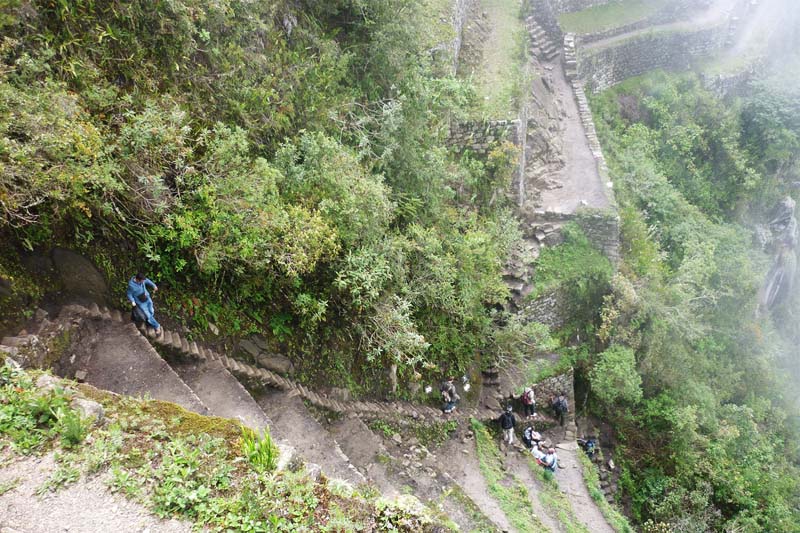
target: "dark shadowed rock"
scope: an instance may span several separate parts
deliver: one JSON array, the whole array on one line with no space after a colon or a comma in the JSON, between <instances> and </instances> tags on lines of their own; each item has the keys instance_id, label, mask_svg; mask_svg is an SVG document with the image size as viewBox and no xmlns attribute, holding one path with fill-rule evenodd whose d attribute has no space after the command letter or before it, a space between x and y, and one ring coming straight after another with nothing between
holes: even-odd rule
<instances>
[{"instance_id":1,"label":"dark shadowed rock","mask_svg":"<svg viewBox=\"0 0 800 533\"><path fill-rule=\"evenodd\" d=\"M108 294L108 288L104 277L93 264L93 263L84 257L70 250L56 248L51 252L53 263L63 285L65 291L82 296L98 302L104 302Z\"/></svg>"},{"instance_id":2,"label":"dark shadowed rock","mask_svg":"<svg viewBox=\"0 0 800 533\"><path fill-rule=\"evenodd\" d=\"M262 353L256 357L256 362L259 366L280 374L291 374L294 370L292 362L285 356L279 354L269 353Z\"/></svg>"},{"instance_id":3,"label":"dark shadowed rock","mask_svg":"<svg viewBox=\"0 0 800 533\"><path fill-rule=\"evenodd\" d=\"M0 276L0 297L4 297L12 295L12 288L11 281L4 278Z\"/></svg>"}]
</instances>

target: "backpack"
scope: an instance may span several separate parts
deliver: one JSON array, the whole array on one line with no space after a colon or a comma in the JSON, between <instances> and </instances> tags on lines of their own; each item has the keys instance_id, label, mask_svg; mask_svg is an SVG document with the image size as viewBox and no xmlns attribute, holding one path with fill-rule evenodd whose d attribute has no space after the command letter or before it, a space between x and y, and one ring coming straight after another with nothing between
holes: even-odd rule
<instances>
[{"instance_id":1,"label":"backpack","mask_svg":"<svg viewBox=\"0 0 800 533\"><path fill-rule=\"evenodd\" d=\"M531 405L535 404L535 397L533 389L531 389L523 395L523 403L527 405Z\"/></svg>"},{"instance_id":2,"label":"backpack","mask_svg":"<svg viewBox=\"0 0 800 533\"><path fill-rule=\"evenodd\" d=\"M136 323L145 322L147 321L147 317L145 311L138 304L132 308L131 313L131 320Z\"/></svg>"}]
</instances>

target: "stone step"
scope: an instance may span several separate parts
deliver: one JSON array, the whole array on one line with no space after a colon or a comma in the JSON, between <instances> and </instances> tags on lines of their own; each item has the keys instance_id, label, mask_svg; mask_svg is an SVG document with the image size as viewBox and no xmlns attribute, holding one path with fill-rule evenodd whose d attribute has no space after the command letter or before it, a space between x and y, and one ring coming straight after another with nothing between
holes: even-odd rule
<instances>
[{"instance_id":1,"label":"stone step","mask_svg":"<svg viewBox=\"0 0 800 533\"><path fill-rule=\"evenodd\" d=\"M86 373L85 381L93 386L120 394L138 397L146 397L175 403L191 411L208 415L207 407L158 354L148 340L140 334L136 326L132 322L122 323L107 321L99 324L97 331L94 335L96 342L86 342L74 359L62 358L61 363L64 374L72 376L79 370Z\"/></svg>"},{"instance_id":2,"label":"stone step","mask_svg":"<svg viewBox=\"0 0 800 533\"><path fill-rule=\"evenodd\" d=\"M182 348L182 340L180 334L176 332L172 332L172 347L177 350L181 350Z\"/></svg>"},{"instance_id":3,"label":"stone step","mask_svg":"<svg viewBox=\"0 0 800 533\"><path fill-rule=\"evenodd\" d=\"M3 337L3 339L0 343L13 348L18 348L22 346L27 346L28 342L30 342L30 337L24 335L17 337Z\"/></svg>"},{"instance_id":4,"label":"stone step","mask_svg":"<svg viewBox=\"0 0 800 533\"><path fill-rule=\"evenodd\" d=\"M162 345L167 346L171 346L172 344L172 333L164 329L161 337L157 342Z\"/></svg>"}]
</instances>

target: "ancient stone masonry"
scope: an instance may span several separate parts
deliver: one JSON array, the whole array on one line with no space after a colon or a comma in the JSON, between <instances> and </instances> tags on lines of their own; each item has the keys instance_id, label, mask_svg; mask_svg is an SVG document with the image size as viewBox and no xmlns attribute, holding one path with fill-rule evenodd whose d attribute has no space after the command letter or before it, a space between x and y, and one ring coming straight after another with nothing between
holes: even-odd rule
<instances>
[{"instance_id":1,"label":"ancient stone masonry","mask_svg":"<svg viewBox=\"0 0 800 533\"><path fill-rule=\"evenodd\" d=\"M577 58L577 69L579 77L585 81L587 88L594 92L599 92L625 80L659 68L671 70L685 69L693 59L707 56L723 47L728 36L728 28L726 24L720 26L687 32L645 33L604 48L594 50L578 49Z\"/></svg>"},{"instance_id":2,"label":"ancient stone masonry","mask_svg":"<svg viewBox=\"0 0 800 533\"><path fill-rule=\"evenodd\" d=\"M520 147L520 120L491 120L479 122L466 122L452 125L448 145L461 150L468 149L480 155L487 155L492 148L503 141L508 141Z\"/></svg>"},{"instance_id":3,"label":"ancient stone masonry","mask_svg":"<svg viewBox=\"0 0 800 533\"><path fill-rule=\"evenodd\" d=\"M568 310L565 304L565 298L557 289L541 295L523 306L519 311L525 322L535 322L543 324L552 329L557 329L563 327L566 323Z\"/></svg>"},{"instance_id":4,"label":"ancient stone masonry","mask_svg":"<svg viewBox=\"0 0 800 533\"><path fill-rule=\"evenodd\" d=\"M551 5L550 0L529 0L529 6L528 11L542 27L545 31L551 40L558 42L562 39L563 35L557 19L558 12Z\"/></svg>"},{"instance_id":5,"label":"ancient stone masonry","mask_svg":"<svg viewBox=\"0 0 800 533\"><path fill-rule=\"evenodd\" d=\"M617 267L621 258L620 249L620 218L616 209L598 210L585 209L579 212L577 215L576 221L594 247L606 256L615 268Z\"/></svg>"},{"instance_id":6,"label":"ancient stone masonry","mask_svg":"<svg viewBox=\"0 0 800 533\"><path fill-rule=\"evenodd\" d=\"M742 70L725 74L713 75L701 74L701 79L704 87L721 97L735 96L739 96L745 93L751 80L758 78L765 69L766 65L766 61L760 60L748 65Z\"/></svg>"}]
</instances>

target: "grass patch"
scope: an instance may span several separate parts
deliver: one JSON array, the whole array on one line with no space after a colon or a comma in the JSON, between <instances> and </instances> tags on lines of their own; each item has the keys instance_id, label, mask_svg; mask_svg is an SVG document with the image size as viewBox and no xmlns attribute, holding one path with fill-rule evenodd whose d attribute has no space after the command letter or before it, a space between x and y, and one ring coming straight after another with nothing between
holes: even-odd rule
<instances>
[{"instance_id":1,"label":"grass patch","mask_svg":"<svg viewBox=\"0 0 800 533\"><path fill-rule=\"evenodd\" d=\"M590 533L588 529L579 521L566 496L560 491L556 477L553 473L540 467L531 457L528 461L530 467L539 480L541 488L538 494L540 500L545 509L552 510L556 518L563 527L566 533Z\"/></svg>"},{"instance_id":2,"label":"grass patch","mask_svg":"<svg viewBox=\"0 0 800 533\"><path fill-rule=\"evenodd\" d=\"M581 463L583 476L592 498L597 504L609 524L618 533L634 533L634 529L623 514L607 502L603 495L600 485L599 475L595 466L587 456L583 453L578 453L578 458Z\"/></svg>"},{"instance_id":3,"label":"grass patch","mask_svg":"<svg viewBox=\"0 0 800 533\"><path fill-rule=\"evenodd\" d=\"M0 483L0 496L1 496L13 490L18 486L20 482L20 478L13 478L13 479Z\"/></svg>"},{"instance_id":4,"label":"grass patch","mask_svg":"<svg viewBox=\"0 0 800 533\"><path fill-rule=\"evenodd\" d=\"M480 11L487 13L490 30L485 42L480 43L483 51L480 65L474 66L473 79L479 102L473 114L473 119L493 119L516 118L528 75L526 70L528 36L522 20L520 0L480 0Z\"/></svg>"},{"instance_id":5,"label":"grass patch","mask_svg":"<svg viewBox=\"0 0 800 533\"><path fill-rule=\"evenodd\" d=\"M669 0L617 0L601 6L597 6L580 11L558 15L558 21L563 31L581 34L593 33L625 26L647 18L651 16L669 4Z\"/></svg>"},{"instance_id":6,"label":"grass patch","mask_svg":"<svg viewBox=\"0 0 800 533\"><path fill-rule=\"evenodd\" d=\"M369 422L368 427L373 431L382 435L386 438L391 438L396 434L400 434L407 437L412 436L418 440L420 444L426 447L436 447L441 445L449 439L458 426L456 420L424 422L411 422L402 424L392 421L380 419L376 419Z\"/></svg>"},{"instance_id":7,"label":"grass patch","mask_svg":"<svg viewBox=\"0 0 800 533\"><path fill-rule=\"evenodd\" d=\"M478 459L481 472L487 482L491 494L496 500L514 528L519 532L536 532L546 530L545 526L536 515L530 500L527 487L516 477L504 472L503 463L497 444L485 426L473 418L470 423L475 434Z\"/></svg>"}]
</instances>

